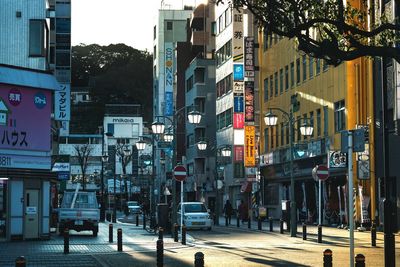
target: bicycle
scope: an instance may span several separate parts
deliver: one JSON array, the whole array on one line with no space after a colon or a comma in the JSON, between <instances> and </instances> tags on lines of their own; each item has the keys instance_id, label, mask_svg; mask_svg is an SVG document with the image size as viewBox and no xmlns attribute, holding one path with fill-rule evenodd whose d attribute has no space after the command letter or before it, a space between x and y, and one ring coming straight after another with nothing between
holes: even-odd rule
<instances>
[{"instance_id":1,"label":"bicycle","mask_svg":"<svg viewBox=\"0 0 400 267\"><path fill-rule=\"evenodd\" d=\"M155 215L150 215L152 216L146 215L148 216L145 216L146 221L148 221L151 223L147 224L145 230L149 233L153 233L157 235L158 234L158 230L159 228L157 222L156 224L156 220Z\"/></svg>"}]
</instances>

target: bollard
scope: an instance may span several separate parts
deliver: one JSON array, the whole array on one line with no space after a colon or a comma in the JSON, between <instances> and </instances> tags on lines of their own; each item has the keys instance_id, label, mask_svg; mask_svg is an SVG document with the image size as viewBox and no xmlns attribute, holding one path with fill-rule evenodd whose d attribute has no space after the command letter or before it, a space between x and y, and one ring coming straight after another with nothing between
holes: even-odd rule
<instances>
[{"instance_id":1,"label":"bollard","mask_svg":"<svg viewBox=\"0 0 400 267\"><path fill-rule=\"evenodd\" d=\"M302 227L303 225L303 240L307 240L307 227L305 223L303 223Z\"/></svg>"},{"instance_id":2,"label":"bollard","mask_svg":"<svg viewBox=\"0 0 400 267\"><path fill-rule=\"evenodd\" d=\"M225 216L225 226L228 226L228 218L229 217Z\"/></svg>"},{"instance_id":3,"label":"bollard","mask_svg":"<svg viewBox=\"0 0 400 267\"><path fill-rule=\"evenodd\" d=\"M139 216L140 215L136 214L136 226L139 226Z\"/></svg>"},{"instance_id":4,"label":"bollard","mask_svg":"<svg viewBox=\"0 0 400 267\"><path fill-rule=\"evenodd\" d=\"M194 265L196 267L204 267L204 254L202 252L198 252L193 256L195 256Z\"/></svg>"},{"instance_id":5,"label":"bollard","mask_svg":"<svg viewBox=\"0 0 400 267\"><path fill-rule=\"evenodd\" d=\"M117 243L118 251L122 252L120 251L124 250L122 248L122 230L120 227L117 231Z\"/></svg>"},{"instance_id":6,"label":"bollard","mask_svg":"<svg viewBox=\"0 0 400 267\"><path fill-rule=\"evenodd\" d=\"M283 234L284 233L284 229L283 224L284 222L281 218L280 220L280 233Z\"/></svg>"},{"instance_id":7,"label":"bollard","mask_svg":"<svg viewBox=\"0 0 400 267\"><path fill-rule=\"evenodd\" d=\"M158 239L159 239L163 240L163 236L164 230L162 227L159 227L159 231L158 235L159 233Z\"/></svg>"},{"instance_id":8,"label":"bollard","mask_svg":"<svg viewBox=\"0 0 400 267\"><path fill-rule=\"evenodd\" d=\"M332 251L330 249L326 249L325 251L324 249L323 256L323 267L332 267Z\"/></svg>"},{"instance_id":9,"label":"bollard","mask_svg":"<svg viewBox=\"0 0 400 267\"><path fill-rule=\"evenodd\" d=\"M260 217L258 219L258 230L262 230L262 221Z\"/></svg>"},{"instance_id":10,"label":"bollard","mask_svg":"<svg viewBox=\"0 0 400 267\"><path fill-rule=\"evenodd\" d=\"M320 243L322 243L322 226L320 225L318 225L318 238L317 242Z\"/></svg>"},{"instance_id":11,"label":"bollard","mask_svg":"<svg viewBox=\"0 0 400 267\"><path fill-rule=\"evenodd\" d=\"M20 256L16 258L15 263L15 267L25 267L26 265L26 260L24 256Z\"/></svg>"},{"instance_id":12,"label":"bollard","mask_svg":"<svg viewBox=\"0 0 400 267\"><path fill-rule=\"evenodd\" d=\"M143 213L143 229L146 229L146 220L145 213Z\"/></svg>"},{"instance_id":13,"label":"bollard","mask_svg":"<svg viewBox=\"0 0 400 267\"><path fill-rule=\"evenodd\" d=\"M371 227L371 245L374 247L376 247L376 225L373 223Z\"/></svg>"},{"instance_id":14,"label":"bollard","mask_svg":"<svg viewBox=\"0 0 400 267\"><path fill-rule=\"evenodd\" d=\"M186 227L183 223L182 228L182 234L181 232L182 236L181 241L182 245L186 245Z\"/></svg>"},{"instance_id":15,"label":"bollard","mask_svg":"<svg viewBox=\"0 0 400 267\"><path fill-rule=\"evenodd\" d=\"M178 242L178 232L179 226L176 222L174 225L174 242Z\"/></svg>"},{"instance_id":16,"label":"bollard","mask_svg":"<svg viewBox=\"0 0 400 267\"><path fill-rule=\"evenodd\" d=\"M109 224L109 243L113 243L113 224Z\"/></svg>"},{"instance_id":17,"label":"bollard","mask_svg":"<svg viewBox=\"0 0 400 267\"><path fill-rule=\"evenodd\" d=\"M162 267L164 262L163 260L164 252L163 240L162 239L158 239L156 243L157 255L157 267Z\"/></svg>"},{"instance_id":18,"label":"bollard","mask_svg":"<svg viewBox=\"0 0 400 267\"><path fill-rule=\"evenodd\" d=\"M240 219L238 215L237 218L237 227L240 227Z\"/></svg>"},{"instance_id":19,"label":"bollard","mask_svg":"<svg viewBox=\"0 0 400 267\"><path fill-rule=\"evenodd\" d=\"M273 218L271 217L269 217L269 228L270 230L268 231L273 232Z\"/></svg>"},{"instance_id":20,"label":"bollard","mask_svg":"<svg viewBox=\"0 0 400 267\"><path fill-rule=\"evenodd\" d=\"M64 230L64 254L68 254L69 252L69 230L70 229L66 228Z\"/></svg>"},{"instance_id":21,"label":"bollard","mask_svg":"<svg viewBox=\"0 0 400 267\"><path fill-rule=\"evenodd\" d=\"M365 267L365 256L362 254L357 254L355 257L355 267Z\"/></svg>"},{"instance_id":22,"label":"bollard","mask_svg":"<svg viewBox=\"0 0 400 267\"><path fill-rule=\"evenodd\" d=\"M251 229L251 219L249 215L248 220L248 229Z\"/></svg>"}]
</instances>

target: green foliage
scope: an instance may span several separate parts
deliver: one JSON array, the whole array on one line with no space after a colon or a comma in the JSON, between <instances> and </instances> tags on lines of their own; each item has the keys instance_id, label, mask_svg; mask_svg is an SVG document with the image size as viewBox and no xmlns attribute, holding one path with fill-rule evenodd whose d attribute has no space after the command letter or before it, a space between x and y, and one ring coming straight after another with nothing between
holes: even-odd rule
<instances>
[{"instance_id":1,"label":"green foliage","mask_svg":"<svg viewBox=\"0 0 400 267\"><path fill-rule=\"evenodd\" d=\"M147 52L138 50L123 44L114 44L106 46L101 46L96 44L86 45L82 45L72 47L72 87L84 87L89 86L90 90L90 95L93 103L81 105L77 108L76 112L72 111L72 123L75 127L72 131L92 133L97 130L97 126L102 124L105 104L140 104L142 107L144 121L152 121L152 56Z\"/></svg>"}]
</instances>

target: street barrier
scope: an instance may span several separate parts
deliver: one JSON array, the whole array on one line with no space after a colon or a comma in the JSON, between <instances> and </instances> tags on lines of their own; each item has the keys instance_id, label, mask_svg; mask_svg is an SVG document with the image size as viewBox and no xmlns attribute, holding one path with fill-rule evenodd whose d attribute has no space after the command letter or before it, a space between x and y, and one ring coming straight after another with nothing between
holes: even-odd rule
<instances>
[{"instance_id":1,"label":"street barrier","mask_svg":"<svg viewBox=\"0 0 400 267\"><path fill-rule=\"evenodd\" d=\"M194 262L194 266L197 267L204 267L204 254L201 252L197 252L196 254L195 252L194 258L195 258Z\"/></svg>"},{"instance_id":2,"label":"street barrier","mask_svg":"<svg viewBox=\"0 0 400 267\"><path fill-rule=\"evenodd\" d=\"M163 260L164 252L163 240L159 239L158 239L156 243L157 255L157 267L162 267L164 262Z\"/></svg>"},{"instance_id":3,"label":"street barrier","mask_svg":"<svg viewBox=\"0 0 400 267\"><path fill-rule=\"evenodd\" d=\"M178 242L178 232L179 226L176 222L174 225L174 242Z\"/></svg>"},{"instance_id":4,"label":"street barrier","mask_svg":"<svg viewBox=\"0 0 400 267\"><path fill-rule=\"evenodd\" d=\"M371 245L374 247L376 247L376 225L373 223L371 227Z\"/></svg>"},{"instance_id":5,"label":"street barrier","mask_svg":"<svg viewBox=\"0 0 400 267\"><path fill-rule=\"evenodd\" d=\"M271 217L269 217L269 228L270 230L268 231L273 232L273 218Z\"/></svg>"},{"instance_id":6,"label":"street barrier","mask_svg":"<svg viewBox=\"0 0 400 267\"><path fill-rule=\"evenodd\" d=\"M280 233L283 234L284 232L284 227L283 226L284 222L281 218L280 220Z\"/></svg>"},{"instance_id":7,"label":"street barrier","mask_svg":"<svg viewBox=\"0 0 400 267\"><path fill-rule=\"evenodd\" d=\"M162 227L159 227L159 230L158 235L159 233L158 239L163 240L163 236L164 230Z\"/></svg>"},{"instance_id":8,"label":"street barrier","mask_svg":"<svg viewBox=\"0 0 400 267\"><path fill-rule=\"evenodd\" d=\"M64 233L64 254L68 254L69 252L69 229L67 228L65 228Z\"/></svg>"},{"instance_id":9,"label":"street barrier","mask_svg":"<svg viewBox=\"0 0 400 267\"><path fill-rule=\"evenodd\" d=\"M20 256L16 258L15 263L15 267L26 267L26 260L24 256Z\"/></svg>"},{"instance_id":10,"label":"street barrier","mask_svg":"<svg viewBox=\"0 0 400 267\"><path fill-rule=\"evenodd\" d=\"M332 251L329 249L325 249L323 253L323 267L332 267Z\"/></svg>"},{"instance_id":11,"label":"street barrier","mask_svg":"<svg viewBox=\"0 0 400 267\"><path fill-rule=\"evenodd\" d=\"M136 226L139 226L139 216L140 215L136 214Z\"/></svg>"},{"instance_id":12,"label":"street barrier","mask_svg":"<svg viewBox=\"0 0 400 267\"><path fill-rule=\"evenodd\" d=\"M120 227L117 231L117 244L118 250L120 253L123 249L122 248L122 230Z\"/></svg>"},{"instance_id":13,"label":"street barrier","mask_svg":"<svg viewBox=\"0 0 400 267\"><path fill-rule=\"evenodd\" d=\"M355 267L365 267L365 256L362 254L357 254L355 257Z\"/></svg>"},{"instance_id":14,"label":"street barrier","mask_svg":"<svg viewBox=\"0 0 400 267\"><path fill-rule=\"evenodd\" d=\"M322 226L320 225L318 225L318 238L317 242L320 243L322 243Z\"/></svg>"},{"instance_id":15,"label":"street barrier","mask_svg":"<svg viewBox=\"0 0 400 267\"><path fill-rule=\"evenodd\" d=\"M109 243L113 243L113 224L109 224Z\"/></svg>"},{"instance_id":16,"label":"street barrier","mask_svg":"<svg viewBox=\"0 0 400 267\"><path fill-rule=\"evenodd\" d=\"M302 226L303 234L303 240L307 240L307 227L305 223L304 222Z\"/></svg>"},{"instance_id":17,"label":"street barrier","mask_svg":"<svg viewBox=\"0 0 400 267\"><path fill-rule=\"evenodd\" d=\"M262 221L260 217L258 219L258 230L262 230Z\"/></svg>"},{"instance_id":18,"label":"street barrier","mask_svg":"<svg viewBox=\"0 0 400 267\"><path fill-rule=\"evenodd\" d=\"M182 245L186 245L186 227L183 223L182 228L182 234L181 232L182 236L182 240L181 241Z\"/></svg>"}]
</instances>

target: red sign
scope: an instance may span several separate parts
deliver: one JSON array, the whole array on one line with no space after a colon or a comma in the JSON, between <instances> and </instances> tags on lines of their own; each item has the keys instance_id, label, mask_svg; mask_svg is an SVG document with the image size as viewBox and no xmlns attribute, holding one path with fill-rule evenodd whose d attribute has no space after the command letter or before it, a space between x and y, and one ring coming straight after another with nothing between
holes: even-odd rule
<instances>
[{"instance_id":1,"label":"red sign","mask_svg":"<svg viewBox=\"0 0 400 267\"><path fill-rule=\"evenodd\" d=\"M187 176L187 172L185 167L182 165L177 165L174 169L174 176L175 180L180 181L180 182L185 180Z\"/></svg>"},{"instance_id":2,"label":"red sign","mask_svg":"<svg viewBox=\"0 0 400 267\"><path fill-rule=\"evenodd\" d=\"M244 114L242 113L234 113L233 116L233 125L234 129L243 129L244 127Z\"/></svg>"},{"instance_id":3,"label":"red sign","mask_svg":"<svg viewBox=\"0 0 400 267\"><path fill-rule=\"evenodd\" d=\"M234 162L242 162L244 159L244 146L234 146Z\"/></svg>"},{"instance_id":4,"label":"red sign","mask_svg":"<svg viewBox=\"0 0 400 267\"><path fill-rule=\"evenodd\" d=\"M324 181L328 179L329 175L329 169L324 165L319 165L316 170L316 176L317 176L319 180Z\"/></svg>"}]
</instances>

